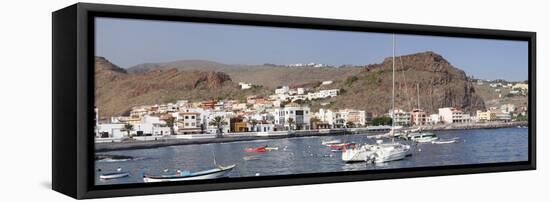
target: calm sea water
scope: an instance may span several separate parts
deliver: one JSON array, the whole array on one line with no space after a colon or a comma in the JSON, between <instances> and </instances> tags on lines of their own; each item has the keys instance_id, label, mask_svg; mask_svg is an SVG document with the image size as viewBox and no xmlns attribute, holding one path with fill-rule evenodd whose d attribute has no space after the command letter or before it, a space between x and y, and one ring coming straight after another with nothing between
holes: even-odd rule
<instances>
[{"instance_id":1,"label":"calm sea water","mask_svg":"<svg viewBox=\"0 0 550 202\"><path fill-rule=\"evenodd\" d=\"M528 160L528 130L524 128L502 128L500 129L483 129L443 131L436 132L440 139L460 138L456 143L448 144L437 144L425 143L419 144L412 155L402 160L378 164L355 163L347 164L342 161L340 153L331 151L328 147L321 145L321 141L336 140L342 140L342 142L373 143L373 139L368 139L366 135L327 136L279 139L224 143L173 146L149 149L103 152L98 154L132 156L131 160L110 161L100 160L96 161L96 174L96 184L143 183L141 176L144 172L150 174L161 174L174 173L176 169L195 171L214 168L214 156L218 164L225 165L236 164L237 166L228 177L278 175L362 170L433 166L505 162L524 161ZM110 180L99 180L99 174L116 171L118 167L130 172L130 177ZM279 147L278 151L259 153L249 153L242 151L246 148L264 146Z\"/></svg>"}]
</instances>

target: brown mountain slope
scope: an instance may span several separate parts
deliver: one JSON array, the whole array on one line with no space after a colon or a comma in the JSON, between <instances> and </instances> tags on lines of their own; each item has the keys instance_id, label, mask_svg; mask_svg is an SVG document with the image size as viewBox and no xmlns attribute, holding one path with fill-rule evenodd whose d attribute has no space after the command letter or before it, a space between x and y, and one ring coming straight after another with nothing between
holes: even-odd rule
<instances>
[{"instance_id":1,"label":"brown mountain slope","mask_svg":"<svg viewBox=\"0 0 550 202\"><path fill-rule=\"evenodd\" d=\"M318 81L343 79L347 77L361 72L361 68L353 67L339 68L323 67L325 68L303 67L292 67L261 65L231 65L203 60L181 60L179 61L164 63L145 63L128 68L128 72L133 73L141 73L153 70L164 69L177 69L181 71L197 70L204 71L212 71L223 72L230 76L234 82L245 82L263 86L272 89L278 86L287 85L294 85Z\"/></svg>"},{"instance_id":2,"label":"brown mountain slope","mask_svg":"<svg viewBox=\"0 0 550 202\"><path fill-rule=\"evenodd\" d=\"M445 107L456 107L467 111L472 112L478 109L485 109L485 104L481 97L476 94L472 83L463 71L454 67L440 55L432 52L424 52L405 56L396 57L396 71L395 75L396 85L395 89L396 95L396 108L408 110L417 107L418 103L417 99L419 96L420 102L420 108L427 110L430 113L437 113L438 108ZM353 108L363 109L378 115L388 112L391 107L392 83L392 58L386 58L383 63L370 65L362 72L345 80L338 83L341 88L345 90L343 94L333 99L333 103L331 107L336 108L355 107Z\"/></svg>"},{"instance_id":3,"label":"brown mountain slope","mask_svg":"<svg viewBox=\"0 0 550 202\"><path fill-rule=\"evenodd\" d=\"M100 57L96 57L95 70L96 79L95 86L96 105L99 109L100 117L104 118L111 116L120 115L126 112L133 106L148 104L155 104L171 102L182 99L186 99L194 101L223 98L232 99L242 99L244 96L261 93L263 89L241 90L237 84L233 82L227 74L221 72L207 71L179 71L175 69L150 71L142 74L129 74L114 65L104 58Z\"/></svg>"},{"instance_id":4,"label":"brown mountain slope","mask_svg":"<svg viewBox=\"0 0 550 202\"><path fill-rule=\"evenodd\" d=\"M317 83L324 80L331 80L335 82L328 86L313 87L313 90L339 88L343 90L341 95L329 100L312 101L312 110L318 109L320 103L331 101L330 108L346 108L363 109L376 115L387 113L391 106L392 72L392 58L386 58L382 63L370 65L365 68L296 68L265 66L228 67L219 63L208 63L205 71L197 71L202 67L195 67L191 65L182 66L176 71L177 66L165 66L149 69L144 73L129 73L104 59L99 56L96 60L96 104L100 109L101 117L119 115L129 110L131 106L171 102L181 99L187 99L193 101L213 99L237 99L242 100L245 96L254 94L265 95L272 94L275 86L283 85L298 86L298 84ZM482 98L477 94L473 84L463 71L454 67L440 55L432 52L424 52L405 56L396 57L396 107L401 109L410 110L418 105L430 113L437 113L437 109L443 107L457 107L469 112L473 112L478 109L485 109L485 104ZM243 81L266 86L244 91L240 90L236 82ZM420 102L417 102L417 83Z\"/></svg>"}]
</instances>

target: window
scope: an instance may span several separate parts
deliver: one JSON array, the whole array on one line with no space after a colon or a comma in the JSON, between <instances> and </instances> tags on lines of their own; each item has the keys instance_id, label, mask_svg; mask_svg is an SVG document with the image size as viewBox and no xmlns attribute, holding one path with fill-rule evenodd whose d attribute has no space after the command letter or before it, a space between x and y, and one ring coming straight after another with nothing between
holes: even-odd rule
<instances>
[{"instance_id":1,"label":"window","mask_svg":"<svg viewBox=\"0 0 550 202\"><path fill-rule=\"evenodd\" d=\"M189 126L189 123L185 123L185 126Z\"/></svg>"},{"instance_id":2,"label":"window","mask_svg":"<svg viewBox=\"0 0 550 202\"><path fill-rule=\"evenodd\" d=\"M191 119L195 119L195 116L191 116Z\"/></svg>"},{"instance_id":3,"label":"window","mask_svg":"<svg viewBox=\"0 0 550 202\"><path fill-rule=\"evenodd\" d=\"M185 116L185 119L189 119L189 116Z\"/></svg>"}]
</instances>

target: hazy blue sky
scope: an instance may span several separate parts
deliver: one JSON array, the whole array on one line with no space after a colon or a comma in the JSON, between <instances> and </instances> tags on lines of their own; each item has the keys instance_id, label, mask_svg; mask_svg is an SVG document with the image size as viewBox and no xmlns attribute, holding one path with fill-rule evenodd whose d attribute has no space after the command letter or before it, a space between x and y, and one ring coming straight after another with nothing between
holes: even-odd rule
<instances>
[{"instance_id":1,"label":"hazy blue sky","mask_svg":"<svg viewBox=\"0 0 550 202\"><path fill-rule=\"evenodd\" d=\"M184 59L204 59L229 64L262 64L266 63L285 64L313 62L334 65L350 64L359 65L378 63L392 54L392 34L316 30L211 24L104 18L96 18L96 55L105 57L115 64L125 68L147 62L167 62ZM456 67L477 78L491 79L526 80L528 63L528 42L426 36L406 35L396 35L396 54L401 55L424 51L433 51L440 54Z\"/></svg>"}]
</instances>

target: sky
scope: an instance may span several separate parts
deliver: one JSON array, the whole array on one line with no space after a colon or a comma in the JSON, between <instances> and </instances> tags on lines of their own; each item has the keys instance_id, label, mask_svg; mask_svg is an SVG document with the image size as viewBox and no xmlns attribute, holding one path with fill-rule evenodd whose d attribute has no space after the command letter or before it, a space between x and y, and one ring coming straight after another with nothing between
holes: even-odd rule
<instances>
[{"instance_id":1,"label":"sky","mask_svg":"<svg viewBox=\"0 0 550 202\"><path fill-rule=\"evenodd\" d=\"M120 67L127 68L141 63L162 62L190 59L208 60L228 64L261 64L270 63L274 64L319 63L337 66L346 64L357 65L364 65L382 62L384 58L392 56L392 34L286 28L198 23L108 18L96 18L95 29L95 42L96 56L103 56ZM512 81L528 80L528 43L523 41L498 40L412 35L396 35L396 55L404 55L419 52L432 51L441 55L454 66L465 71L467 75L483 79L504 79Z\"/></svg>"}]
</instances>

